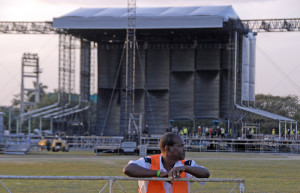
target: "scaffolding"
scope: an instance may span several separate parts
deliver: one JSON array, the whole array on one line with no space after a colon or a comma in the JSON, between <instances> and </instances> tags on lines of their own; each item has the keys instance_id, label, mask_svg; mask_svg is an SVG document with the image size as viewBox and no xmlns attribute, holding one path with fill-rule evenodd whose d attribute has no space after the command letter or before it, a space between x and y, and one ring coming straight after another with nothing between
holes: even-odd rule
<instances>
[{"instance_id":1,"label":"scaffolding","mask_svg":"<svg viewBox=\"0 0 300 193\"><path fill-rule=\"evenodd\" d=\"M21 99L20 103L21 107L21 114L25 114L25 111L29 111L33 109L36 104L40 102L40 87L39 76L41 72L40 68L39 67L39 58L37 54L29 53L24 53L22 59L22 68L21 90ZM23 121L23 117L21 116L20 115L19 123L17 127L17 132L18 134L20 129L19 125L22 125ZM35 85L31 86L28 85L28 78L30 80L34 80ZM34 96L34 101L28 101L29 99L26 100L26 96L27 94L27 98L33 96ZM29 82L31 85L32 83L33 82ZM28 132L30 133L30 128Z\"/></svg>"},{"instance_id":2,"label":"scaffolding","mask_svg":"<svg viewBox=\"0 0 300 193\"><path fill-rule=\"evenodd\" d=\"M125 105L124 114L125 122L124 133L125 139L131 139L134 133L133 132L131 125L133 125L134 121L132 117L135 111L135 79L136 51L136 0L128 0L127 15L127 23L126 46L126 61L125 78L126 76L125 85Z\"/></svg>"}]
</instances>

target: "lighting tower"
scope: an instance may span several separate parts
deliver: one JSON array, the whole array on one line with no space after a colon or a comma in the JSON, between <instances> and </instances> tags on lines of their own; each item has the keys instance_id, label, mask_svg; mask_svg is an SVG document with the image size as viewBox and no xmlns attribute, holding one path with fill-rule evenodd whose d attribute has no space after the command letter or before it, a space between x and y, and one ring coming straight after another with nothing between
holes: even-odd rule
<instances>
[{"instance_id":1,"label":"lighting tower","mask_svg":"<svg viewBox=\"0 0 300 193\"><path fill-rule=\"evenodd\" d=\"M25 108L31 108L35 105L40 102L40 90L39 75L41 71L39 67L39 58L37 54L29 53L24 53L22 59L22 72L21 93L21 98L20 105L21 111L20 122L17 126L17 133L19 132L19 128L23 127L22 126L23 120L23 116L22 116L25 112ZM34 102L30 101L25 101L25 92L31 92L35 96L34 98ZM29 79L34 79L36 84L34 89L26 84L27 83Z\"/></svg>"},{"instance_id":2,"label":"lighting tower","mask_svg":"<svg viewBox=\"0 0 300 193\"><path fill-rule=\"evenodd\" d=\"M126 70L125 91L125 132L124 130L125 139L130 139L131 135L132 137L131 121L133 117L134 112L135 92L135 62L136 40L136 0L128 0L127 15L127 26L126 47Z\"/></svg>"}]
</instances>

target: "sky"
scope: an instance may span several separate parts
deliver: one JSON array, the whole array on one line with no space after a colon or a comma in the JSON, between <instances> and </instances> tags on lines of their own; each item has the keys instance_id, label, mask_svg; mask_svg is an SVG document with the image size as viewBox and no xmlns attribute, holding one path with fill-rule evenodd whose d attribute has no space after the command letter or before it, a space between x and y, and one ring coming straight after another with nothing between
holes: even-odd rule
<instances>
[{"instance_id":1,"label":"sky","mask_svg":"<svg viewBox=\"0 0 300 193\"><path fill-rule=\"evenodd\" d=\"M297 95L300 99L300 31L298 32L286 32L258 33L257 37L256 60L256 94L269 94L282 96L293 95ZM21 89L21 60L23 53L38 53L40 60L40 67L42 70L39 81L48 86L47 92L51 92L58 87L58 35L32 35L0 34L0 106L5 105L9 106L15 94L19 94ZM59 17L81 7L127 7L127 0L25 0L0 0L0 21L52 21L54 17ZM137 7L179 6L223 5L232 5L234 9L242 20L251 19L293 18L300 18L300 0L163 0L136 0ZM32 82L26 82L24 87L30 87ZM77 91L80 85L76 83ZM78 71L77 80L79 75Z\"/></svg>"}]
</instances>

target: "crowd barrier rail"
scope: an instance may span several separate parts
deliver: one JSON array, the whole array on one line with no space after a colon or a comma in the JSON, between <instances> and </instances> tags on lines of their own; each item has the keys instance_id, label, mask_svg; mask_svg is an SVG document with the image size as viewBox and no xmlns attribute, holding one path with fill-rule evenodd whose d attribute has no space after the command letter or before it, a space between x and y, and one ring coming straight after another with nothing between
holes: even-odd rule
<instances>
[{"instance_id":1,"label":"crowd barrier rail","mask_svg":"<svg viewBox=\"0 0 300 193\"><path fill-rule=\"evenodd\" d=\"M7 186L3 182L3 180L12 180L10 179L19 180L98 180L107 181L104 186L100 189L99 193L105 192L103 191L108 189L109 193L113 193L115 188L113 186L115 183L120 191L125 192L127 191L122 187L118 181L136 181L140 180L153 181L170 181L170 179L168 178L134 178L130 177L112 176L26 176L6 175L0 175L0 184L5 188L7 192L11 193L11 192ZM176 179L173 181L179 181L200 182L208 182L229 183L235 183L234 187L230 190L230 193L231 193L235 190L238 190L239 187L239 193L244 193L245 189L245 180L243 179L233 179L213 178L194 178L190 179Z\"/></svg>"}]
</instances>

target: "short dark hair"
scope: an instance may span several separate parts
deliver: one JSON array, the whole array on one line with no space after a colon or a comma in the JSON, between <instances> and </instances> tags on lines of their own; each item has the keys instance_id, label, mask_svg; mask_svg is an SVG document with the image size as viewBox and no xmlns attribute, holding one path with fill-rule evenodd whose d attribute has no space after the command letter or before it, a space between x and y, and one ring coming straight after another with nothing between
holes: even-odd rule
<instances>
[{"instance_id":1,"label":"short dark hair","mask_svg":"<svg viewBox=\"0 0 300 193\"><path fill-rule=\"evenodd\" d=\"M168 132L164 134L163 134L161 138L160 139L160 148L161 150L164 149L165 146L167 145L172 146L174 145L175 137L179 135L174 133Z\"/></svg>"}]
</instances>

